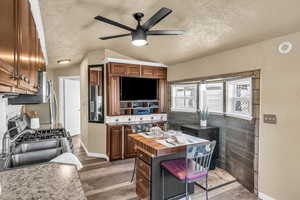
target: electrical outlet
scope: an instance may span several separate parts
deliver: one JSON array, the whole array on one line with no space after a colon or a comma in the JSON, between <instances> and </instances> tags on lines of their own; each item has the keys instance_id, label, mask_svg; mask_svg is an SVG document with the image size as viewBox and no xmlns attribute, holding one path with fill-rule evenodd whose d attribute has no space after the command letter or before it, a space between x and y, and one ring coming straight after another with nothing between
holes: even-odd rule
<instances>
[{"instance_id":1,"label":"electrical outlet","mask_svg":"<svg viewBox=\"0 0 300 200\"><path fill-rule=\"evenodd\" d=\"M277 118L275 114L264 114L264 123L275 124L277 124Z\"/></svg>"}]
</instances>

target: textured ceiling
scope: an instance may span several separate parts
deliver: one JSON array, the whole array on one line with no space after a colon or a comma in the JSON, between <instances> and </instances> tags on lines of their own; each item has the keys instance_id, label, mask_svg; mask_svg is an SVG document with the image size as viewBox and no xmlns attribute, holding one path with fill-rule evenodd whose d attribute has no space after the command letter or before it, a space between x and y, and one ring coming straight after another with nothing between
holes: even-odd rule
<instances>
[{"instance_id":1,"label":"textured ceiling","mask_svg":"<svg viewBox=\"0 0 300 200\"><path fill-rule=\"evenodd\" d=\"M143 60L158 61L167 64L177 63L197 57L203 56L249 44L300 30L300 14L299 10L300 0L287 0L283 1L273 0L153 0L40 0L41 9L45 30L46 42L49 59L49 67L58 67L56 61L63 58L71 58L73 64L79 63L87 52L98 49L107 48L128 56ZM141 48L131 45L131 37L120 38L104 41L97 39L98 37L126 33L126 31L104 23L99 22L93 19L96 15L101 15L132 27L136 27L136 22L131 15L136 12L141 12L145 13L144 22L162 7L172 8L173 12L152 29L182 29L187 32L181 36L153 36L148 38L150 44Z\"/></svg>"}]
</instances>

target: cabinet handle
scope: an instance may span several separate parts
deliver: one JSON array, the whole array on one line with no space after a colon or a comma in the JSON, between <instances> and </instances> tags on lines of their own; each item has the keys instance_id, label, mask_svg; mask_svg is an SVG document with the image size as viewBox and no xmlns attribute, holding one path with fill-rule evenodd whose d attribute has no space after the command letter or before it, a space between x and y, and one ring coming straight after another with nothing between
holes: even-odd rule
<instances>
[{"instance_id":1,"label":"cabinet handle","mask_svg":"<svg viewBox=\"0 0 300 200\"><path fill-rule=\"evenodd\" d=\"M18 80L20 78L18 76L14 71L12 75L10 78L13 80Z\"/></svg>"}]
</instances>

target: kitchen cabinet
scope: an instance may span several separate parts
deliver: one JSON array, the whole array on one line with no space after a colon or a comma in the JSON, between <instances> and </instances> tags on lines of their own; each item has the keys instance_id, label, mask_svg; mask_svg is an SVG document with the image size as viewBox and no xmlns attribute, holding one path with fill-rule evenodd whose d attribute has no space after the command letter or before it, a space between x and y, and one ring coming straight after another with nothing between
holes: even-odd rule
<instances>
[{"instance_id":1,"label":"kitchen cabinet","mask_svg":"<svg viewBox=\"0 0 300 200\"><path fill-rule=\"evenodd\" d=\"M109 116L115 116L120 115L120 77L118 76L108 76L108 102L107 100L108 107L108 111L107 111Z\"/></svg>"},{"instance_id":2,"label":"kitchen cabinet","mask_svg":"<svg viewBox=\"0 0 300 200\"><path fill-rule=\"evenodd\" d=\"M17 40L16 25L16 0L0 0L0 11L1 15L0 20L0 28L1 26L0 33L0 48L0 91L7 92L12 92L13 88L17 85L16 74L17 73L16 66L16 53L15 44Z\"/></svg>"},{"instance_id":3,"label":"kitchen cabinet","mask_svg":"<svg viewBox=\"0 0 300 200\"><path fill-rule=\"evenodd\" d=\"M146 66L142 66L142 77L150 78L154 78L155 76L156 71L156 67Z\"/></svg>"},{"instance_id":4,"label":"kitchen cabinet","mask_svg":"<svg viewBox=\"0 0 300 200\"><path fill-rule=\"evenodd\" d=\"M38 70L45 70L45 60L42 53L35 23L31 11L29 0L0 0L0 10L1 14L0 23L1 28L0 33L0 92L11 92L23 94L31 94L38 91Z\"/></svg>"},{"instance_id":5,"label":"kitchen cabinet","mask_svg":"<svg viewBox=\"0 0 300 200\"><path fill-rule=\"evenodd\" d=\"M33 92L37 92L38 90L38 73L39 69L38 62L38 47L39 43L38 36L36 29L34 20L32 16L30 16L30 36L31 40L30 57L30 63L29 82L30 90Z\"/></svg>"},{"instance_id":6,"label":"kitchen cabinet","mask_svg":"<svg viewBox=\"0 0 300 200\"><path fill-rule=\"evenodd\" d=\"M134 142L130 139L128 135L133 134L135 134L148 131L151 127L158 126L163 130L166 122L164 121L158 121L156 122L143 124L137 123L139 124L121 124L107 125L107 155L109 156L110 160L117 160L131 158L136 157L136 151ZM141 154L140 157L142 157ZM147 162L147 160L144 161Z\"/></svg>"},{"instance_id":7,"label":"kitchen cabinet","mask_svg":"<svg viewBox=\"0 0 300 200\"><path fill-rule=\"evenodd\" d=\"M136 77L140 77L140 65L131 64L119 63L110 63L108 69L109 74L113 76L127 76Z\"/></svg>"},{"instance_id":8,"label":"kitchen cabinet","mask_svg":"<svg viewBox=\"0 0 300 200\"><path fill-rule=\"evenodd\" d=\"M126 76L139 77L140 77L140 73L141 73L140 69L140 65L128 64L127 63Z\"/></svg>"},{"instance_id":9,"label":"kitchen cabinet","mask_svg":"<svg viewBox=\"0 0 300 200\"><path fill-rule=\"evenodd\" d=\"M162 113L166 113L167 111L167 104L166 100L167 88L167 80L165 79L160 79L159 82L159 112Z\"/></svg>"},{"instance_id":10,"label":"kitchen cabinet","mask_svg":"<svg viewBox=\"0 0 300 200\"><path fill-rule=\"evenodd\" d=\"M122 126L108 126L107 137L108 141L107 139L108 146L107 144L107 149L110 160L115 160L122 159L122 134Z\"/></svg>"},{"instance_id":11,"label":"kitchen cabinet","mask_svg":"<svg viewBox=\"0 0 300 200\"><path fill-rule=\"evenodd\" d=\"M108 66L108 71L110 75L115 76L124 76L126 75L126 71L127 69L126 64L122 63L110 63Z\"/></svg>"},{"instance_id":12,"label":"kitchen cabinet","mask_svg":"<svg viewBox=\"0 0 300 200\"><path fill-rule=\"evenodd\" d=\"M19 78L18 87L25 90L29 90L30 88L29 81L30 83L29 75L30 77L30 69L31 65L30 61L31 47L32 42L30 39L30 5L28 1L26 0L21 0L23 1L18 1L18 20L20 28L19 29L19 44L18 48L19 56L18 54L19 59L18 60Z\"/></svg>"},{"instance_id":13,"label":"kitchen cabinet","mask_svg":"<svg viewBox=\"0 0 300 200\"><path fill-rule=\"evenodd\" d=\"M125 126L124 141L124 148L125 158L130 158L135 157L135 150L134 143L129 139L128 135L130 134L134 134L132 128L131 130L131 126Z\"/></svg>"},{"instance_id":14,"label":"kitchen cabinet","mask_svg":"<svg viewBox=\"0 0 300 200\"><path fill-rule=\"evenodd\" d=\"M167 68L161 67L146 66L142 66L142 72L141 76L147 78L151 78L166 79L167 77Z\"/></svg>"},{"instance_id":15,"label":"kitchen cabinet","mask_svg":"<svg viewBox=\"0 0 300 200\"><path fill-rule=\"evenodd\" d=\"M130 77L151 78L158 79L159 85L157 92L159 97L155 101L159 101L158 108L153 113L165 113L167 110L166 102L167 84L167 68L163 67L149 66L132 64L124 63L116 63L112 62L107 64L107 83L108 87L107 92L107 100L108 104L107 115L112 116L125 115L123 114L129 115L134 112L128 112L123 108L121 113L120 106L121 102L120 101L120 77ZM136 91L137 93L140 91Z\"/></svg>"}]
</instances>

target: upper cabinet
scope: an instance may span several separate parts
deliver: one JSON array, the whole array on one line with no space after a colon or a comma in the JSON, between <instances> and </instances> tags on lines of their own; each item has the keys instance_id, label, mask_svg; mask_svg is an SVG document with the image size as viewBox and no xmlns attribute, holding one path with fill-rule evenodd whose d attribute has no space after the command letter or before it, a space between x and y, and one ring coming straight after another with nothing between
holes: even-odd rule
<instances>
[{"instance_id":1,"label":"upper cabinet","mask_svg":"<svg viewBox=\"0 0 300 200\"><path fill-rule=\"evenodd\" d=\"M121 63L109 63L108 67L108 71L110 75L115 76L128 76L139 77L141 74L140 65L131 64Z\"/></svg>"},{"instance_id":2,"label":"upper cabinet","mask_svg":"<svg viewBox=\"0 0 300 200\"><path fill-rule=\"evenodd\" d=\"M147 78L151 78L166 79L167 77L167 68L163 67L144 66L142 66L142 72L141 76Z\"/></svg>"},{"instance_id":3,"label":"upper cabinet","mask_svg":"<svg viewBox=\"0 0 300 200\"><path fill-rule=\"evenodd\" d=\"M111 76L118 76L137 77L149 78L166 79L167 77L167 68L163 67L149 66L133 64L121 63L114 63L112 62L108 64L108 75Z\"/></svg>"},{"instance_id":4,"label":"upper cabinet","mask_svg":"<svg viewBox=\"0 0 300 200\"><path fill-rule=\"evenodd\" d=\"M45 70L45 63L40 44L35 23L31 11L29 0L1 0L0 3L0 39L0 92L11 92L28 94L32 94L38 91L38 71Z\"/></svg>"},{"instance_id":5,"label":"upper cabinet","mask_svg":"<svg viewBox=\"0 0 300 200\"><path fill-rule=\"evenodd\" d=\"M15 50L17 38L16 19L16 0L0 0L0 11L1 15L0 20L0 50L0 91L7 92L11 92L12 87L15 87L17 83L17 80L15 76L16 70L16 48Z\"/></svg>"},{"instance_id":6,"label":"upper cabinet","mask_svg":"<svg viewBox=\"0 0 300 200\"><path fill-rule=\"evenodd\" d=\"M121 90L120 85L120 81L121 77L134 77L145 78L158 79L157 90L157 99L151 101L149 107L149 103L145 103L147 105L142 105L143 108L147 109L151 107L156 110L151 110L150 113L165 113L166 111L167 72L167 67L152 66L148 66L135 64L121 63L111 62L107 64L107 115L110 116L129 115L135 112L128 112L131 108L137 110L133 107L137 107L141 108L141 106L131 105L130 108L127 106L121 106L120 93ZM124 101L123 100L122 104L126 103L126 105L132 104ZM142 91L136 91L138 93Z\"/></svg>"}]
</instances>

